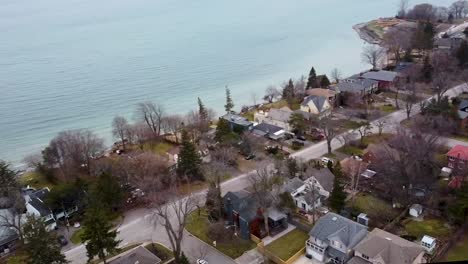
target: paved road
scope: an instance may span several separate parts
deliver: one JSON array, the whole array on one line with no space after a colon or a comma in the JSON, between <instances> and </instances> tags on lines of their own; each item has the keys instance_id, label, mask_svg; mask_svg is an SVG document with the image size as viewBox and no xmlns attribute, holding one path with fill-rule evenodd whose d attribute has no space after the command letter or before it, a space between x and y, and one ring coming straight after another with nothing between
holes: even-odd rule
<instances>
[{"instance_id":1,"label":"paved road","mask_svg":"<svg viewBox=\"0 0 468 264\"><path fill-rule=\"evenodd\" d=\"M151 223L151 212L148 210L140 210L137 214L132 216L131 220L124 223L118 229L119 233L118 238L122 240L122 245L139 242L148 241L153 241L162 243L166 245L170 245L168 238L164 229L160 226L154 227ZM327 153L327 147L326 142L321 142L294 153L292 156L299 159L308 160L318 158ZM255 171L238 176L223 183L222 186L223 193L230 191L239 191L249 186L248 176ZM200 248L205 244L188 234L184 237L183 246L183 250L192 261L199 256ZM75 264L86 263L86 251L84 246L80 245L65 252L67 259ZM388 125L384 131L388 132L392 132L399 123L406 118L406 113L402 110L383 117ZM209 263L235 263L234 261L216 250L209 248L206 259ZM468 86L463 84L449 90L446 94L451 97L458 95L463 91L468 91ZM343 134L332 141L332 148L335 150L344 144L339 139ZM465 143L450 139L447 141L450 146L462 143ZM355 139L359 139L359 134L352 131L347 132ZM415 115L420 112L419 105L415 105L412 115ZM203 200L205 190L195 194ZM373 133L378 129L374 126ZM376 120L372 124L376 125Z\"/></svg>"}]
</instances>

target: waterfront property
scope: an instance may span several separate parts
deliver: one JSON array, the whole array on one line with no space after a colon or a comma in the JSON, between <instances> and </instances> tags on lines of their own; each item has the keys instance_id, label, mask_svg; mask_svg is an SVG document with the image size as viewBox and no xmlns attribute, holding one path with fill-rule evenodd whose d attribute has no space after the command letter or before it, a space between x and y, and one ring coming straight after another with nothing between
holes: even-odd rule
<instances>
[{"instance_id":1,"label":"waterfront property","mask_svg":"<svg viewBox=\"0 0 468 264\"><path fill-rule=\"evenodd\" d=\"M300 106L300 110L303 112L308 113L312 115L317 116L320 118L331 115L332 105L328 99L328 97L322 96L311 95L306 97L305 97L303 101Z\"/></svg>"},{"instance_id":2,"label":"waterfront property","mask_svg":"<svg viewBox=\"0 0 468 264\"><path fill-rule=\"evenodd\" d=\"M230 113L226 114L219 118L226 120L229 123L231 130L236 131L242 132L243 131L249 131L253 128L253 123L251 122L246 118L242 116L233 113Z\"/></svg>"}]
</instances>

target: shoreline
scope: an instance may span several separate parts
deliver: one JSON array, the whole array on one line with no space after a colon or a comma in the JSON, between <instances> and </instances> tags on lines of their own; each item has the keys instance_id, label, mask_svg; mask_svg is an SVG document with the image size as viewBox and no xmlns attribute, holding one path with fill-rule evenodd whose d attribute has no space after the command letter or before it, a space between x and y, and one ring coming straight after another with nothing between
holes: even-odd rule
<instances>
[{"instance_id":1,"label":"shoreline","mask_svg":"<svg viewBox=\"0 0 468 264\"><path fill-rule=\"evenodd\" d=\"M363 22L365 23L360 23L355 25L352 27L354 31L358 34L359 37L367 43L370 44L378 45L380 42L376 36L373 36L374 34L366 28L369 23L370 22Z\"/></svg>"}]
</instances>

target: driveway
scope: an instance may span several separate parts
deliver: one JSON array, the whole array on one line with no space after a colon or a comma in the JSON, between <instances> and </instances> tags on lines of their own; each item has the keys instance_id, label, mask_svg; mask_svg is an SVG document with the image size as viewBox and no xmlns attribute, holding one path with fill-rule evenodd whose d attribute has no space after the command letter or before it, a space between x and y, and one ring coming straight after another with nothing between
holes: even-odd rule
<instances>
[{"instance_id":1,"label":"driveway","mask_svg":"<svg viewBox=\"0 0 468 264\"><path fill-rule=\"evenodd\" d=\"M165 230L160 226L154 227L151 223L151 214L149 210L141 210L138 212L133 212L130 221L125 221L118 229L119 232L118 239L121 239L123 244L150 241L154 241L159 242L169 247L170 244ZM315 144L293 154L291 156L298 159L309 160L319 158L327 153L327 145L325 141ZM248 176L257 172L253 171L246 173L222 183L221 187L223 194L229 191L239 191L249 186ZM197 257L197 249L204 243L197 239L187 235L183 242L183 250L192 261ZM81 245L64 252L68 260L75 264L86 263L86 251L85 246ZM402 110L383 117L389 124L394 124L387 126L385 132L393 132L398 124L406 118L406 113ZM228 258L221 253L210 247L207 256L208 263L234 263L234 261ZM351 135L354 139L359 139L359 134L351 130L335 138L332 142L332 149L335 150L344 144L338 139L342 135L347 134ZM446 95L453 97L468 89L466 85L462 84L447 91ZM202 203L205 196L206 190L195 193ZM415 104L412 116L420 112L419 104ZM374 128L372 132L376 133L377 129L375 126L376 121L373 120Z\"/></svg>"}]
</instances>

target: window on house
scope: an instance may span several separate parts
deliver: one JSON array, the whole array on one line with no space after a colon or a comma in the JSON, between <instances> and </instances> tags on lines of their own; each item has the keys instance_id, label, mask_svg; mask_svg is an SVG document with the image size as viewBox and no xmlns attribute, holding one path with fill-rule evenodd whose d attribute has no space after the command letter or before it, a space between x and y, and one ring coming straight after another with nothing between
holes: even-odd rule
<instances>
[{"instance_id":1,"label":"window on house","mask_svg":"<svg viewBox=\"0 0 468 264\"><path fill-rule=\"evenodd\" d=\"M369 257L367 255L361 254L362 258L367 259L365 260L369 260Z\"/></svg>"}]
</instances>

